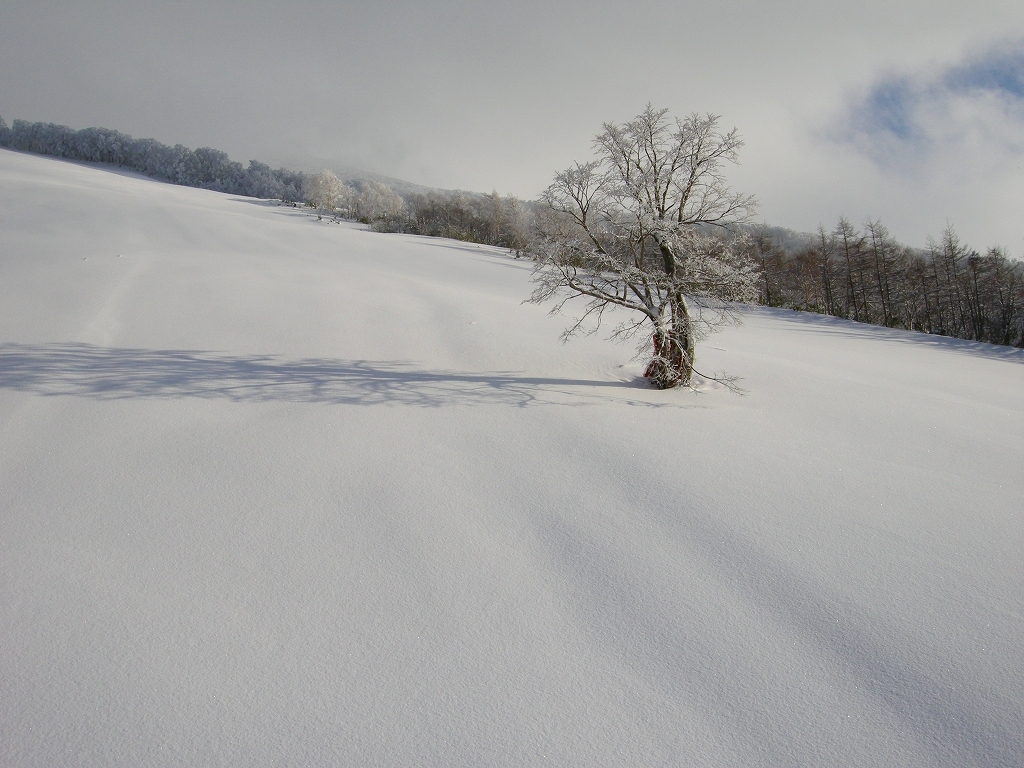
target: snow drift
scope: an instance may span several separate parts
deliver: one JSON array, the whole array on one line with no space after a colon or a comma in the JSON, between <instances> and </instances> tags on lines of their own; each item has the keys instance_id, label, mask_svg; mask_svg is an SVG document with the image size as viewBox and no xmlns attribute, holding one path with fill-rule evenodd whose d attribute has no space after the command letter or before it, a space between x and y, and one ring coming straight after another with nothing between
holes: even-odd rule
<instances>
[{"instance_id":1,"label":"snow drift","mask_svg":"<svg viewBox=\"0 0 1024 768\"><path fill-rule=\"evenodd\" d=\"M700 368L740 375L746 398L718 389L658 392L645 387L631 349L592 337L558 344L564 321L521 301L530 293L530 266L498 250L322 222L268 202L167 185L125 173L0 150L0 761L5 765L365 765L1016 766L1024 762L1024 398L1024 352L761 308L699 348Z\"/></svg>"}]
</instances>

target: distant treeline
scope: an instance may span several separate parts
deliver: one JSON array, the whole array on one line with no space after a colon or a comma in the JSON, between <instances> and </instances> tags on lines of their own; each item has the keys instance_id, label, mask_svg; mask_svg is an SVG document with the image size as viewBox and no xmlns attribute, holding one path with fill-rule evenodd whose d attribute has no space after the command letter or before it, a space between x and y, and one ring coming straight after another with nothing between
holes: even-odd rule
<instances>
[{"instance_id":1,"label":"distant treeline","mask_svg":"<svg viewBox=\"0 0 1024 768\"><path fill-rule=\"evenodd\" d=\"M761 303L851 319L855 321L1024 348L1024 264L1010 259L1001 248L990 248L983 254L962 244L951 226L923 250L897 243L879 221L868 221L860 231L843 217L831 232L821 228L813 240L784 239L763 229L754 231L751 254L761 268ZM311 174L274 168L253 160L246 168L221 151L209 148L170 147L152 139L140 139L106 128L72 129L64 126L15 120L10 128L0 117L0 146L75 160L115 164L171 183L253 197L308 204L322 216L361 220L378 230L444 237L510 248L518 254L525 252L550 213L536 203L507 196L438 191L398 193L385 184L365 180L341 181L330 171Z\"/></svg>"},{"instance_id":2,"label":"distant treeline","mask_svg":"<svg viewBox=\"0 0 1024 768\"><path fill-rule=\"evenodd\" d=\"M1024 348L1024 263L1009 259L1003 249L994 246L983 254L961 243L953 228L948 226L938 241L930 239L925 250L910 248L895 241L879 221L868 221L860 231L843 217L831 232L821 227L814 241L800 248L782 248L765 234L754 237L754 251L762 270L762 303L820 313L867 323Z\"/></svg>"},{"instance_id":3,"label":"distant treeline","mask_svg":"<svg viewBox=\"0 0 1024 768\"><path fill-rule=\"evenodd\" d=\"M301 201L303 174L283 169L273 169L262 163L251 160L247 168L229 158L225 152L209 148L192 150L179 144L172 147L151 139L135 139L127 134L104 128L89 128L77 130L61 125L14 120L10 129L0 117L0 146L18 150L81 161L109 163L133 170L155 178L183 186L196 187L252 197L281 199L287 201Z\"/></svg>"},{"instance_id":4,"label":"distant treeline","mask_svg":"<svg viewBox=\"0 0 1024 768\"><path fill-rule=\"evenodd\" d=\"M504 197L495 192L488 195L458 191L431 190L425 193L409 192L402 195L380 182L361 180L343 182L329 170L305 176L304 193L306 202L324 215L361 221L382 232L399 232L455 239L505 247L518 253L528 246L535 231L536 204L524 202L510 195Z\"/></svg>"},{"instance_id":5,"label":"distant treeline","mask_svg":"<svg viewBox=\"0 0 1024 768\"><path fill-rule=\"evenodd\" d=\"M534 211L531 205L510 195L503 197L496 192L486 195L479 194L430 192L426 194L413 194L404 196L409 209L407 221L401 223L400 228L411 233L449 238L499 246L518 252L526 248L534 234Z\"/></svg>"},{"instance_id":6,"label":"distant treeline","mask_svg":"<svg viewBox=\"0 0 1024 768\"><path fill-rule=\"evenodd\" d=\"M380 182L361 180L342 182L329 172L310 174L271 167L253 159L246 168L222 151L206 147L193 150L179 144L172 147L152 139L135 139L127 134L105 128L74 129L58 124L14 120L11 127L0 117L0 147L81 161L107 163L123 167L170 183L259 198L308 203L331 216L345 216L363 221L380 230L446 237L506 247L516 250L524 248L531 234L529 204L515 198L459 192L398 193Z\"/></svg>"}]
</instances>

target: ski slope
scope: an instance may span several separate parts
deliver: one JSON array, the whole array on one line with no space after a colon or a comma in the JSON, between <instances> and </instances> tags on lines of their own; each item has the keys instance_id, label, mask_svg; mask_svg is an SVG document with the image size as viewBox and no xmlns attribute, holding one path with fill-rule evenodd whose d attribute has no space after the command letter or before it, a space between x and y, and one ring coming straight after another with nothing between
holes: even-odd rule
<instances>
[{"instance_id":1,"label":"ski slope","mask_svg":"<svg viewBox=\"0 0 1024 768\"><path fill-rule=\"evenodd\" d=\"M593 336L559 343L566 319L529 304L530 266L497 249L328 223L273 203L166 185L126 173L0 150L0 763L4 766L411 766L1021 766L1024 749L1024 352L889 330L780 310L759 309L698 347L698 369L740 375L746 397L706 384L698 392L648 390L632 348Z\"/></svg>"}]
</instances>

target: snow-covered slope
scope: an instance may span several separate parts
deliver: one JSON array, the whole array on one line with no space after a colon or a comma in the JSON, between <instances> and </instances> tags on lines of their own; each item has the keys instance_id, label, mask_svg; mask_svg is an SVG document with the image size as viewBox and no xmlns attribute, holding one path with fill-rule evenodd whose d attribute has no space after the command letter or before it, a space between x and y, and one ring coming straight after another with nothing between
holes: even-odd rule
<instances>
[{"instance_id":1,"label":"snow-covered slope","mask_svg":"<svg viewBox=\"0 0 1024 768\"><path fill-rule=\"evenodd\" d=\"M699 348L700 368L740 375L747 397L709 386L699 393L645 389L630 348L591 337L560 345L562 320L528 304L530 267L497 250L320 222L293 209L0 150L0 764L8 767L70 765L353 765L1020 766L1024 760L1024 353L781 311L759 310Z\"/></svg>"}]
</instances>

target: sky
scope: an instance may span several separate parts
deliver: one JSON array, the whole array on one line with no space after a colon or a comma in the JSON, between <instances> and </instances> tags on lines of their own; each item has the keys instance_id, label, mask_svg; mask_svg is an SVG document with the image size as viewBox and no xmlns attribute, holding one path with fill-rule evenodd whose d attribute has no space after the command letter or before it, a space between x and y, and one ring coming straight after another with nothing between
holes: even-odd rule
<instances>
[{"instance_id":1,"label":"sky","mask_svg":"<svg viewBox=\"0 0 1024 768\"><path fill-rule=\"evenodd\" d=\"M251 159L308 170L356 168L430 186L536 197L558 170L592 157L592 139L605 121L624 122L650 104L679 116L712 112L746 140L730 183L759 200L758 220L802 231L833 227L841 214L856 224L879 218L899 240L920 247L951 224L965 242L980 250L997 244L1024 258L1024 3L999 0L964 2L516 2L188 2L61 2L5 0L0 4L0 117L87 127L103 126L172 144L221 148L243 163Z\"/></svg>"}]
</instances>

